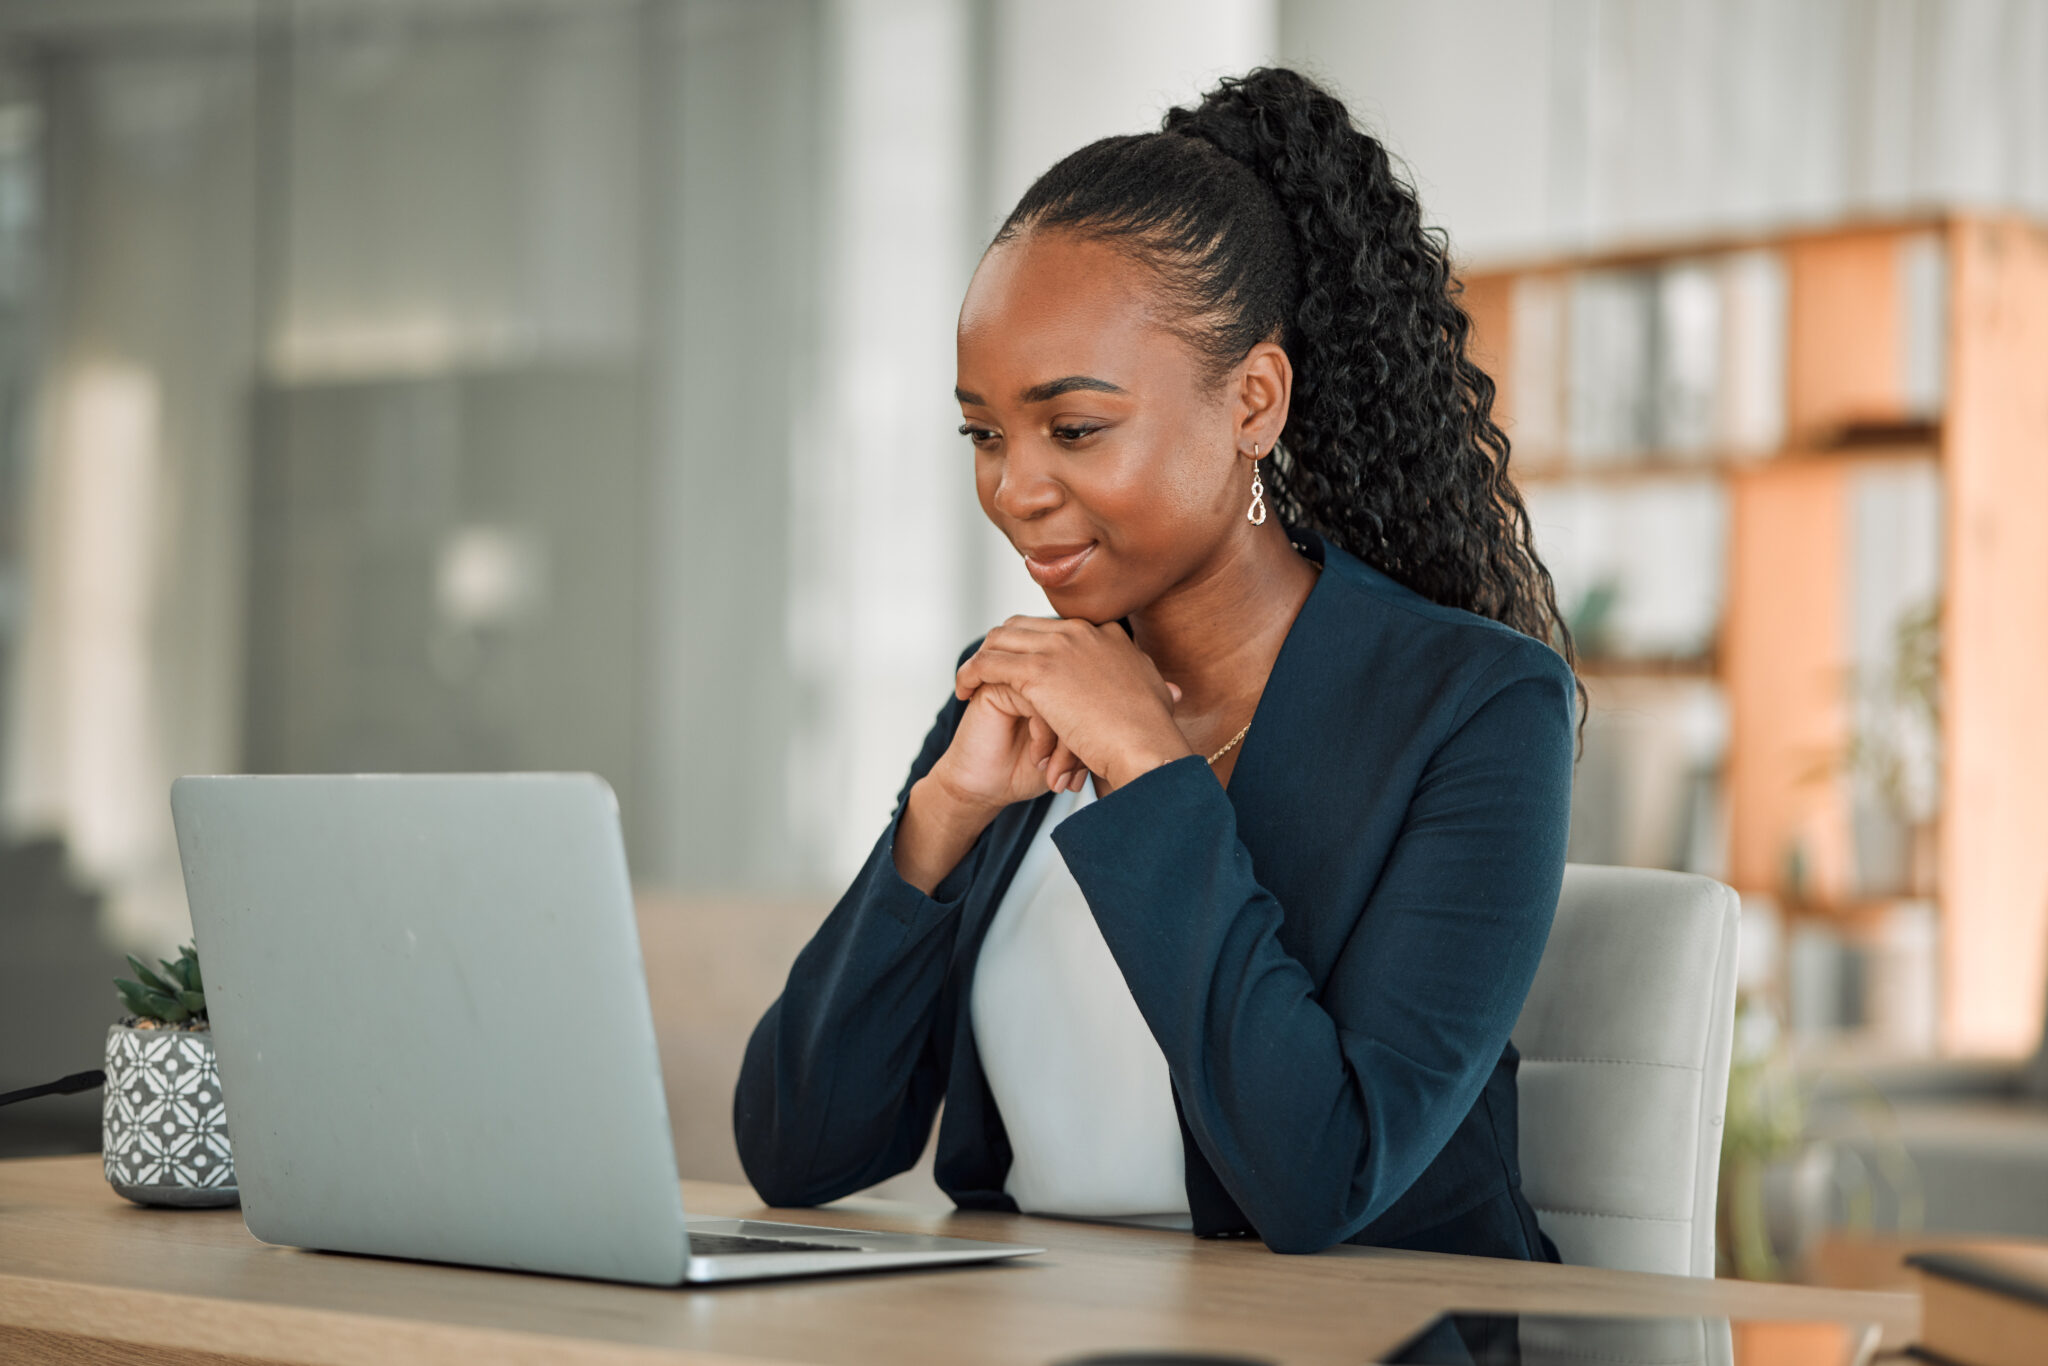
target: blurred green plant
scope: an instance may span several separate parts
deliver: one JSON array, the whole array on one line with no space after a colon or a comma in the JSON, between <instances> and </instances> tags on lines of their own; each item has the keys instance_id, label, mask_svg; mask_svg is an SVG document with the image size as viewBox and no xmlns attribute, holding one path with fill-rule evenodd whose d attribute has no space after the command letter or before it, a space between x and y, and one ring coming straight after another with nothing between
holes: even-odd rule
<instances>
[{"instance_id":1,"label":"blurred green plant","mask_svg":"<svg viewBox=\"0 0 2048 1366\"><path fill-rule=\"evenodd\" d=\"M1892 653L1881 667L1853 670L1845 687L1857 719L1847 744L1818 758L1801 774L1801 782L1819 781L1845 774L1864 779L1894 817L1905 824L1928 817L1939 786L1941 715L1941 603L1938 595L1903 609L1892 625Z\"/></svg>"},{"instance_id":2,"label":"blurred green plant","mask_svg":"<svg viewBox=\"0 0 2048 1366\"><path fill-rule=\"evenodd\" d=\"M1904 610L1894 624L1892 658L1873 676L1859 680L1865 718L1851 739L1844 757L1847 768L1865 778L1897 819L1903 822L1926 818L1937 787L1941 704L1940 691L1941 633L1940 600L1938 596Z\"/></svg>"},{"instance_id":3,"label":"blurred green plant","mask_svg":"<svg viewBox=\"0 0 2048 1366\"><path fill-rule=\"evenodd\" d=\"M1721 1205L1726 1237L1719 1240L1737 1277L1754 1280L1779 1280L1784 1272L1769 1233L1764 1177L1772 1164L1800 1153L1805 1142L1805 1108L1797 1076L1773 1012L1755 996L1745 993L1737 1005L1736 1045L1731 1063L1722 1151Z\"/></svg>"},{"instance_id":4,"label":"blurred green plant","mask_svg":"<svg viewBox=\"0 0 2048 1366\"><path fill-rule=\"evenodd\" d=\"M1852 1068L1800 1068L1775 1010L1762 995L1745 991L1739 997L1722 1148L1717 1251L1724 1271L1749 1280L1786 1280L1788 1272L1772 1233L1771 1210L1776 1199L1783 1224L1803 1225L1808 1234L1824 1226L1867 1237L1879 1230L1880 1187L1889 1197L1894 1231L1907 1235L1922 1228L1925 1204L1918 1171L1907 1150L1891 1103L1867 1076ZM1818 1158L1826 1189L1801 1191L1800 1170ZM1817 1193L1824 1202L1829 1190L1841 1198L1839 1217L1823 1207L1807 1207L1806 1196ZM1816 1109L1827 1116L1820 1128L1834 1138L1817 1134L1808 1122Z\"/></svg>"},{"instance_id":5,"label":"blurred green plant","mask_svg":"<svg viewBox=\"0 0 2048 1366\"><path fill-rule=\"evenodd\" d=\"M1565 614L1565 623L1571 634L1578 654L1586 659L1598 659L1612 654L1616 646L1614 619L1621 595L1621 584L1614 578L1608 576L1587 587Z\"/></svg>"},{"instance_id":6,"label":"blurred green plant","mask_svg":"<svg viewBox=\"0 0 2048 1366\"><path fill-rule=\"evenodd\" d=\"M114 985L123 1002L137 1019L166 1025L189 1024L197 1027L209 1024L200 965L194 944L182 946L175 961L159 959L161 974L149 968L132 954L126 958L139 980L115 978Z\"/></svg>"}]
</instances>

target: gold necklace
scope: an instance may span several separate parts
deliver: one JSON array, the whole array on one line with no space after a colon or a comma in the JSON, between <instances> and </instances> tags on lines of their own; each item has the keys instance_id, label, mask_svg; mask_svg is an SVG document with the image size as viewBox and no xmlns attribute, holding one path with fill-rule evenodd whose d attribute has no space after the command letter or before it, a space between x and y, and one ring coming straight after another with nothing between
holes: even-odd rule
<instances>
[{"instance_id":1,"label":"gold necklace","mask_svg":"<svg viewBox=\"0 0 2048 1366\"><path fill-rule=\"evenodd\" d=\"M1249 720L1228 742L1208 758L1207 762L1213 765L1240 742L1249 729Z\"/></svg>"},{"instance_id":2,"label":"gold necklace","mask_svg":"<svg viewBox=\"0 0 2048 1366\"><path fill-rule=\"evenodd\" d=\"M1249 719L1231 739L1208 758L1207 762L1212 766L1239 743L1248 731L1251 723ZM1319 576L1323 567L1321 562L1310 559L1311 564ZM1307 558L1305 548L1296 543L1294 548Z\"/></svg>"}]
</instances>

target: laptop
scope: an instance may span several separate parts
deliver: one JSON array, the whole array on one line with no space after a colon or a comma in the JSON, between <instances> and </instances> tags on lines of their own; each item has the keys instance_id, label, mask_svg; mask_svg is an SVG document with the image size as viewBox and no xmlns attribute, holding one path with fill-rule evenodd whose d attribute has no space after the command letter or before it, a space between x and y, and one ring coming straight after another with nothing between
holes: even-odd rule
<instances>
[{"instance_id":1,"label":"laptop","mask_svg":"<svg viewBox=\"0 0 2048 1366\"><path fill-rule=\"evenodd\" d=\"M208 1003L245 1221L254 1237L275 1244L659 1285L694 1284L987 1261L1044 1251L1033 1246L748 1220L685 1217L616 804L609 786L591 774L179 778L171 802Z\"/></svg>"}]
</instances>

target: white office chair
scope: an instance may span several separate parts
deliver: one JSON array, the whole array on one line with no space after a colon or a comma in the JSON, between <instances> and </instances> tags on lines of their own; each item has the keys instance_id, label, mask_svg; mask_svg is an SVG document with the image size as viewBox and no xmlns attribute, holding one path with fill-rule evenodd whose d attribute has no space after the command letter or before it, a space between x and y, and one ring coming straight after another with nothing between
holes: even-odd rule
<instances>
[{"instance_id":1,"label":"white office chair","mask_svg":"<svg viewBox=\"0 0 2048 1366\"><path fill-rule=\"evenodd\" d=\"M1512 1039L1523 1058L1518 1076L1522 1189L1567 1264L1711 1277L1714 1273L1715 1209L1733 1029L1739 901L1733 890L1707 877L1650 870L1568 864L1553 929Z\"/></svg>"}]
</instances>

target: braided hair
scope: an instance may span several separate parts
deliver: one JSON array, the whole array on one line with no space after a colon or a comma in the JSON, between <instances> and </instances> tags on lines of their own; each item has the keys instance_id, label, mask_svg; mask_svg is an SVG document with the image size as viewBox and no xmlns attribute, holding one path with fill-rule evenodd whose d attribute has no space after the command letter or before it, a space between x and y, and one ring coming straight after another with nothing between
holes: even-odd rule
<instances>
[{"instance_id":1,"label":"braided hair","mask_svg":"<svg viewBox=\"0 0 2048 1366\"><path fill-rule=\"evenodd\" d=\"M1160 132L1104 138L1063 158L1029 188L996 235L996 243L1032 230L1063 229L1109 242L1153 270L1177 330L1219 381L1261 341L1276 341L1289 356L1295 376L1288 420L1265 477L1269 499L1283 522L1308 527L1427 598L1502 622L1549 644L1575 664L1574 646L1547 569L1537 555L1523 497L1507 475L1509 441L1491 416L1495 383L1468 355L1470 319L1459 303L1444 231L1422 225L1419 202L1379 141L1355 126L1339 98L1295 70L1262 68L1222 81L1194 106L1169 109ZM1582 735L1587 693L1578 685Z\"/></svg>"}]
</instances>

